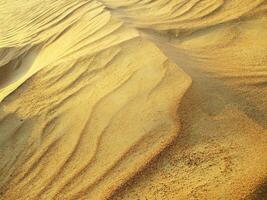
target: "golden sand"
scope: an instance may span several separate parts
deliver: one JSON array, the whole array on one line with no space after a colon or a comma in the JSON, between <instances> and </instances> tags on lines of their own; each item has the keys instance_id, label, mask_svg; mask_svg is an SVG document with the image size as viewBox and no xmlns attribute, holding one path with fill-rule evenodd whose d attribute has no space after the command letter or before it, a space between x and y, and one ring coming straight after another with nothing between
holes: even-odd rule
<instances>
[{"instance_id":1,"label":"golden sand","mask_svg":"<svg viewBox=\"0 0 267 200\"><path fill-rule=\"evenodd\" d=\"M119 200L251 200L266 199L267 163L267 2L262 0L45 0L0 0L0 200L100 200L104 199Z\"/></svg>"}]
</instances>

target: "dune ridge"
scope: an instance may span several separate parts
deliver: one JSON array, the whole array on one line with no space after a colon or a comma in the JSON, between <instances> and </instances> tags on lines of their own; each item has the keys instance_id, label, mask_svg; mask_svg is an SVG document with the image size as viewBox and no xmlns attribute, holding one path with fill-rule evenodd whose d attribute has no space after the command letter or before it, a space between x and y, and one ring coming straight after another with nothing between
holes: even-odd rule
<instances>
[{"instance_id":1,"label":"dune ridge","mask_svg":"<svg viewBox=\"0 0 267 200\"><path fill-rule=\"evenodd\" d=\"M167 0L130 0L126 1L104 0L50 0L8 1L0 0L0 171L0 198L9 200L18 199L94 199L205 199L243 199L249 197L267 178L267 150L266 131L267 127L266 58L267 42L265 38L267 18L266 14L267 3L263 0ZM158 155L157 160L150 161Z\"/></svg>"}]
</instances>

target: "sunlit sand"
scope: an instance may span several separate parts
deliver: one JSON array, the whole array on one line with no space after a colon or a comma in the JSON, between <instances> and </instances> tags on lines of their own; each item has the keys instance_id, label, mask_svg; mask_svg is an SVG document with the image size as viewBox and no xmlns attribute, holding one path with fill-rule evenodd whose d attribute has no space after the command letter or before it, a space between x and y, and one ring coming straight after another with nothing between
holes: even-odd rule
<instances>
[{"instance_id":1,"label":"sunlit sand","mask_svg":"<svg viewBox=\"0 0 267 200\"><path fill-rule=\"evenodd\" d=\"M0 0L0 200L100 200L104 199L119 200L168 200L255 200L267 198L267 46L267 1L261 0L78 0Z\"/></svg>"}]
</instances>

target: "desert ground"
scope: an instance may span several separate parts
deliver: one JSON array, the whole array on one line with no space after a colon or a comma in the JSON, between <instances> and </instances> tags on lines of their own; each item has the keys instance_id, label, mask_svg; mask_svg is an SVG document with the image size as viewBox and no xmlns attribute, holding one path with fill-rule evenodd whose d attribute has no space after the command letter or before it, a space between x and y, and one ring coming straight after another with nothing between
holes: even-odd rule
<instances>
[{"instance_id":1,"label":"desert ground","mask_svg":"<svg viewBox=\"0 0 267 200\"><path fill-rule=\"evenodd\" d=\"M0 0L0 200L212 200L267 200L267 0Z\"/></svg>"}]
</instances>

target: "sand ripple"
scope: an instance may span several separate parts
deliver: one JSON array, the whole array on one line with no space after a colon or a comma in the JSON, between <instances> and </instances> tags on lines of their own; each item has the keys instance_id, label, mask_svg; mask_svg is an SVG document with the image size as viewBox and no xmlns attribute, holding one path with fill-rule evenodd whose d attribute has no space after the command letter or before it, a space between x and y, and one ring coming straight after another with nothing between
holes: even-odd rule
<instances>
[{"instance_id":1,"label":"sand ripple","mask_svg":"<svg viewBox=\"0 0 267 200\"><path fill-rule=\"evenodd\" d=\"M159 199L235 199L253 198L254 192L267 179L267 142L266 138L267 126L267 65L266 14L267 4L265 0L131 0L124 1L110 0L16 0L10 1L0 0L0 186L0 198L10 200L41 199L45 200L54 199ZM157 159L151 162L158 155Z\"/></svg>"}]
</instances>

